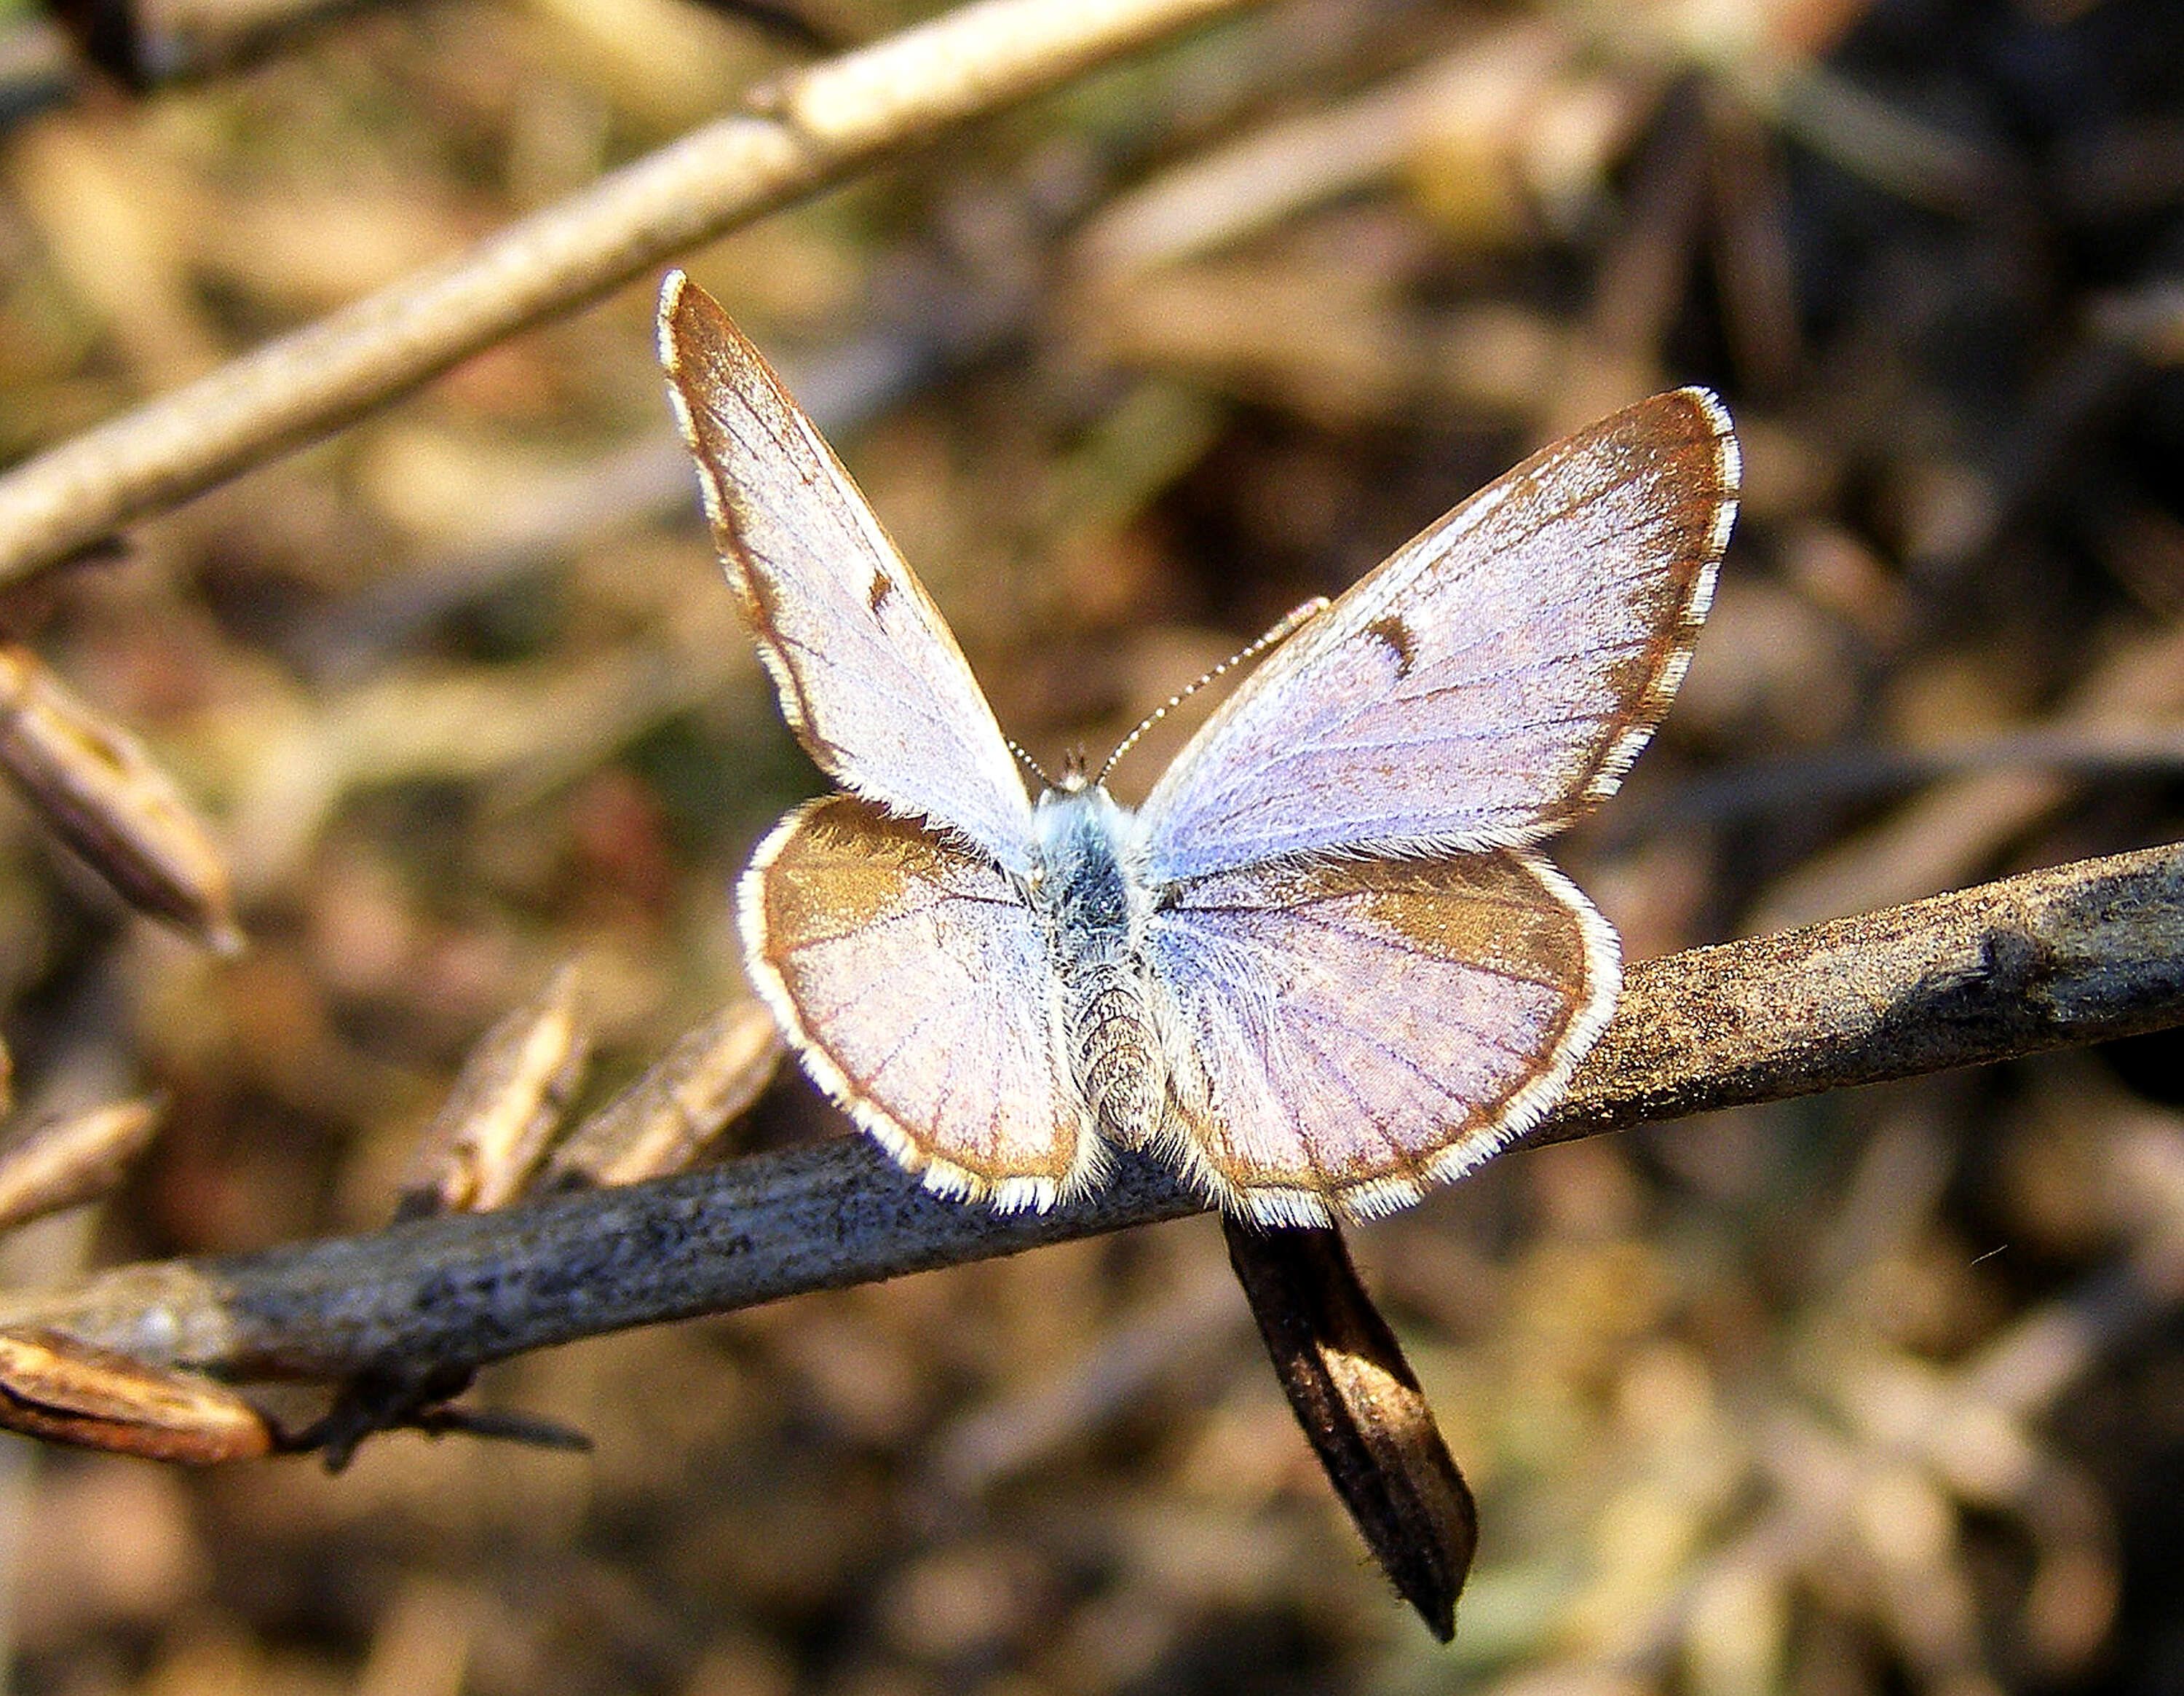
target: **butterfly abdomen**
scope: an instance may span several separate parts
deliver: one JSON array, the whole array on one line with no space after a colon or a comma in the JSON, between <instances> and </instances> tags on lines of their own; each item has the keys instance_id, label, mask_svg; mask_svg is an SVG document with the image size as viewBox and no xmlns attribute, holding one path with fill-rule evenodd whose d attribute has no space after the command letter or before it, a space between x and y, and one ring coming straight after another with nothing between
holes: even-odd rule
<instances>
[{"instance_id":1,"label":"butterfly abdomen","mask_svg":"<svg viewBox=\"0 0 2184 1696\"><path fill-rule=\"evenodd\" d=\"M1125 965L1102 974L1087 985L1065 986L1064 1021L1076 1080L1100 1128L1110 1139L1132 1146L1149 1143L1164 1120L1167 1087L1167 1070L1150 1017L1143 974Z\"/></svg>"},{"instance_id":2,"label":"butterfly abdomen","mask_svg":"<svg viewBox=\"0 0 2184 1696\"><path fill-rule=\"evenodd\" d=\"M1165 1122L1168 1068L1151 1013L1152 991L1143 953L1144 897L1125 861L1129 817L1096 786L1050 791L1039 805L1039 868L1034 898L1045 919L1050 960L1060 986L1061 1030L1073 1081L1104 1135L1135 1146L1150 1141Z\"/></svg>"}]
</instances>

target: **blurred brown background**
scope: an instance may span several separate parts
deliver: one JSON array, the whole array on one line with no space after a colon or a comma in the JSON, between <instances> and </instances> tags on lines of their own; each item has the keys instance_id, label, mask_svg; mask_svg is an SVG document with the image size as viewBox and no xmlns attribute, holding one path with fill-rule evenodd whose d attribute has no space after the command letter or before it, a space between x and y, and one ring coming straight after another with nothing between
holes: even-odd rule
<instances>
[{"instance_id":1,"label":"blurred brown background","mask_svg":"<svg viewBox=\"0 0 2184 1696\"><path fill-rule=\"evenodd\" d=\"M2184 8L2162 0L1569 7L1290 0L1034 103L688 257L830 431L961 635L1006 727L1043 760L1095 748L1303 597L1335 589L1528 449L1643 393L1695 380L1722 390L1745 439L1748 496L1712 622L1674 711L1620 797L1557 851L1642 957L2178 835L2184 796ZM1435 1647L1369 1567L1289 1418L1208 1219L562 1350L493 1371L483 1395L589 1431L589 1458L396 1435L334 1479L299 1461L185 1475L142 1463L0 1446L0 1643L22 1693L644 1693L1206 1692L2159 1693L2184 1687L2184 1077L2170 1037L1524 1152L1353 1239L1480 1498L1485 1535L1451 1650ZM164 1092L164 1129L122 1194L0 1244L8 1280L372 1228L468 1044L573 956L601 1036L598 1099L735 990L727 889L758 832L818 782L786 735L716 573L652 356L653 282L493 351L342 434L130 532L127 550L10 595L5 621L81 694L142 735L215 824L251 946L227 962L124 911L9 802L0 807L0 990L25 1117L137 1090ZM805 51L778 32L671 0L448 0L308 14L229 58L206 47L249 19L193 12L198 75L162 81L179 24L147 14L142 95L56 56L47 17L16 0L0 26L0 455L19 458L448 253L711 115ZM790 1074L738 1134L748 1147L842 1129ZM883 0L816 0L802 15L831 42L863 42L922 14ZM1173 737L1119 775L1141 794Z\"/></svg>"}]
</instances>

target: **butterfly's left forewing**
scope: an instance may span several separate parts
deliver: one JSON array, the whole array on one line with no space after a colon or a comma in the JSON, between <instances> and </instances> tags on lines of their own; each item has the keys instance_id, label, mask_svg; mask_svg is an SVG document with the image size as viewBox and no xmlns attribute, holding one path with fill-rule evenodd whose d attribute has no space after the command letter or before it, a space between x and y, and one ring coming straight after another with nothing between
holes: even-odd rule
<instances>
[{"instance_id":1,"label":"butterfly's left forewing","mask_svg":"<svg viewBox=\"0 0 2184 1696\"><path fill-rule=\"evenodd\" d=\"M710 298L677 272L663 289L660 318L660 355L726 567L790 725L816 762L838 782L900 817L924 817L962 836L1011 871L1027 871L1031 851L1031 808L1012 756L952 633L827 445L758 353Z\"/></svg>"},{"instance_id":2,"label":"butterfly's left forewing","mask_svg":"<svg viewBox=\"0 0 2184 1696\"><path fill-rule=\"evenodd\" d=\"M1154 788L1140 815L1155 879L1185 878L1302 851L1417 853L1536 842L1609 791L1658 722L1684 670L1734 514L1739 463L1726 413L1710 393L1689 388L1642 401L1542 451L1451 512L1371 573L1278 651L1202 728Z\"/></svg>"}]
</instances>

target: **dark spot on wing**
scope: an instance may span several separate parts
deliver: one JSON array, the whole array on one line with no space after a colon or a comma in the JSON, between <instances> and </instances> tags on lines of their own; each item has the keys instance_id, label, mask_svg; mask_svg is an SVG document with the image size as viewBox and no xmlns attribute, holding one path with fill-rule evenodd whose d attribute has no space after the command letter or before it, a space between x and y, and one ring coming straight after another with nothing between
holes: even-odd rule
<instances>
[{"instance_id":1,"label":"dark spot on wing","mask_svg":"<svg viewBox=\"0 0 2184 1696\"><path fill-rule=\"evenodd\" d=\"M871 611L876 616L880 614L883 605L896 591L896 586L884 572L876 571L868 589L868 605Z\"/></svg>"},{"instance_id":2,"label":"dark spot on wing","mask_svg":"<svg viewBox=\"0 0 2184 1696\"><path fill-rule=\"evenodd\" d=\"M1368 626L1366 633L1384 644L1395 658L1398 679L1407 676L1412 668L1416 656L1416 638L1412 629L1399 615L1387 614Z\"/></svg>"}]
</instances>

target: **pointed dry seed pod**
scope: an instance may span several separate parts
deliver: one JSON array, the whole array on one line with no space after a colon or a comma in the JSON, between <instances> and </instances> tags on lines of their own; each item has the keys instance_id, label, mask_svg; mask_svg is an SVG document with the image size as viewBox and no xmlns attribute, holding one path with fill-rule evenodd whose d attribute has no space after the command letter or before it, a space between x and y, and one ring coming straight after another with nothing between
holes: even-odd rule
<instances>
[{"instance_id":1,"label":"pointed dry seed pod","mask_svg":"<svg viewBox=\"0 0 2184 1696\"><path fill-rule=\"evenodd\" d=\"M1475 1505L1400 1347L1356 1273L1340 1231L1331 1227L1258 1229L1223 1215L1232 1261L1285 1393L1308 1439L1374 1557L1399 1592L1443 1643L1454 1636L1454 1610L1476 1548Z\"/></svg>"},{"instance_id":2,"label":"pointed dry seed pod","mask_svg":"<svg viewBox=\"0 0 2184 1696\"><path fill-rule=\"evenodd\" d=\"M172 781L135 739L73 695L34 653L19 643L0 642L0 764L45 823L134 907L175 923L223 954L238 951L243 940L233 919L228 871L213 839Z\"/></svg>"},{"instance_id":3,"label":"pointed dry seed pod","mask_svg":"<svg viewBox=\"0 0 2184 1696\"><path fill-rule=\"evenodd\" d=\"M58 1332L33 1328L0 1331L0 1426L42 1439L156 1459L198 1464L266 1455L275 1446L274 1433L263 1415L237 1394L212 1381L167 1369L158 1369Z\"/></svg>"},{"instance_id":4,"label":"pointed dry seed pod","mask_svg":"<svg viewBox=\"0 0 2184 1696\"><path fill-rule=\"evenodd\" d=\"M544 1150L582 1072L589 1037L577 1013L575 968L566 964L557 969L537 998L499 1021L474 1048L441 1109L423 1135L410 1180L403 1185L402 1217L491 1210L519 1195Z\"/></svg>"},{"instance_id":5,"label":"pointed dry seed pod","mask_svg":"<svg viewBox=\"0 0 2184 1696\"><path fill-rule=\"evenodd\" d=\"M99 1197L114 1186L150 1139L158 1124L158 1106L148 1099L110 1103L41 1124L0 1147L0 1230L6 1230L34 1218Z\"/></svg>"},{"instance_id":6,"label":"pointed dry seed pod","mask_svg":"<svg viewBox=\"0 0 2184 1696\"><path fill-rule=\"evenodd\" d=\"M741 999L685 1035L614 1100L585 1119L553 1155L549 1179L562 1184L618 1185L681 1171L750 1104L772 1078L783 1049L775 1022L758 1001Z\"/></svg>"}]
</instances>

